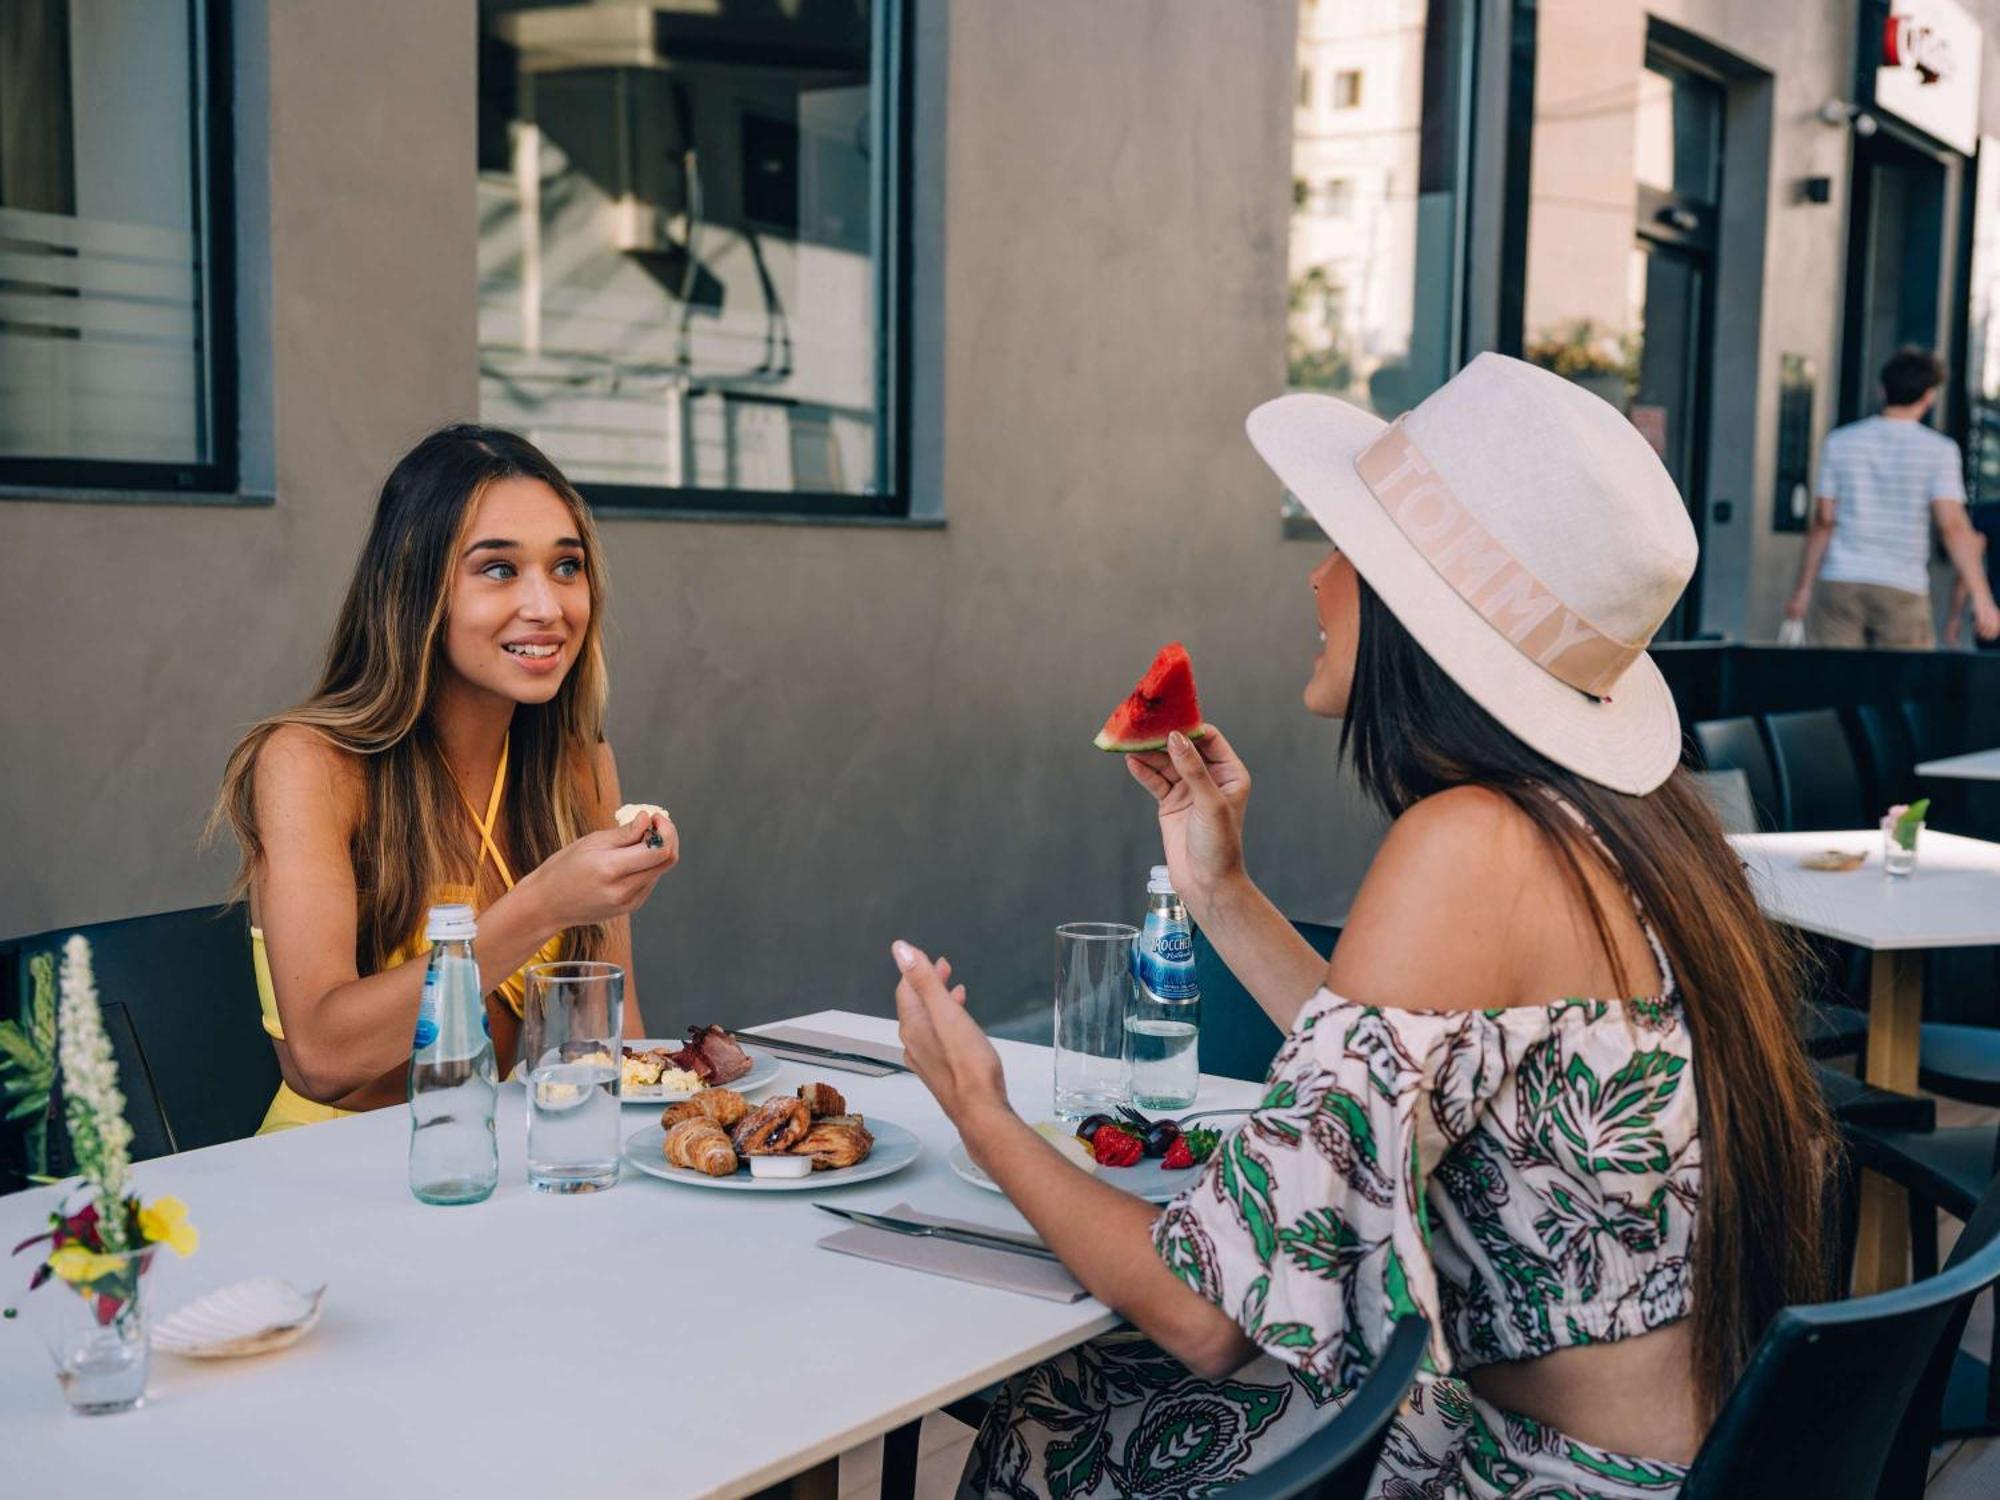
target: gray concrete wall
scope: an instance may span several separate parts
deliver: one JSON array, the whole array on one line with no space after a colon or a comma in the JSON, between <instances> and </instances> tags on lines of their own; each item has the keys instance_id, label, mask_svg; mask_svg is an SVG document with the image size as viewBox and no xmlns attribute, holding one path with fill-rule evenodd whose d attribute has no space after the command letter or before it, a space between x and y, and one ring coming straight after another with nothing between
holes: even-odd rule
<instances>
[{"instance_id":1,"label":"gray concrete wall","mask_svg":"<svg viewBox=\"0 0 2000 1500\"><path fill-rule=\"evenodd\" d=\"M1147 798L1088 739L1160 643L1179 636L1192 649L1210 716L1230 731L1258 776L1250 823L1252 865L1286 909L1323 919L1344 909L1377 832L1333 774L1334 732L1297 705L1316 645L1306 574L1319 550L1279 540L1278 490L1242 439L1242 414L1282 387L1294 8L1289 0L1009 0L920 6L916 302L919 508L942 510L944 530L608 520L614 739L628 795L670 805L685 833L687 859L637 920L638 981L655 1027L890 1003L886 943L898 933L951 954L989 1016L1039 1002L1057 921L1137 917L1157 841ZM8 767L0 792L0 932L192 905L223 891L229 862L192 847L225 754L244 724L306 691L380 478L415 436L476 409L472 0L353 0L339 7L276 2L268 15L268 165L245 203L267 202L269 436L277 503L254 511L7 503L0 513L0 598L21 649L0 660ZM263 68L261 24L242 27L248 72Z\"/></svg>"}]
</instances>

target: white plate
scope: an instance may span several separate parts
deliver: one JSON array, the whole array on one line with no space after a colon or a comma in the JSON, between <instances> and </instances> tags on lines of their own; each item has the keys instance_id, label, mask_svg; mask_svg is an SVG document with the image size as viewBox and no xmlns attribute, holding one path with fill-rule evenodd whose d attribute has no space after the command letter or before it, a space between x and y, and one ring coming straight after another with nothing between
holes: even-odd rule
<instances>
[{"instance_id":1,"label":"white plate","mask_svg":"<svg viewBox=\"0 0 2000 1500\"><path fill-rule=\"evenodd\" d=\"M149 1337L154 1349L188 1358L215 1358L259 1354L283 1348L303 1337L318 1322L326 1286L305 1292L278 1278L265 1277L231 1284L211 1292L179 1308L154 1326Z\"/></svg>"},{"instance_id":2,"label":"white plate","mask_svg":"<svg viewBox=\"0 0 2000 1500\"><path fill-rule=\"evenodd\" d=\"M1170 1170L1163 1167L1158 1159L1146 1158L1131 1167L1121 1168L1100 1165L1095 1172L1095 1179L1150 1202L1163 1203L1170 1201L1201 1174L1202 1165ZM955 1142L946 1157L951 1170L968 1183L999 1194L1004 1189L972 1161L962 1142Z\"/></svg>"},{"instance_id":3,"label":"white plate","mask_svg":"<svg viewBox=\"0 0 2000 1500\"><path fill-rule=\"evenodd\" d=\"M803 1178L757 1178L744 1166L732 1177L716 1177L668 1164L663 1155L665 1129L656 1123L626 1136L623 1155L626 1163L649 1175L697 1187L756 1192L788 1192L837 1188L886 1176L909 1166L921 1153L921 1142L913 1133L898 1124L870 1115L863 1117L875 1143L869 1157L852 1167L814 1172Z\"/></svg>"},{"instance_id":4,"label":"white plate","mask_svg":"<svg viewBox=\"0 0 2000 1500\"><path fill-rule=\"evenodd\" d=\"M770 1053L746 1046L744 1050L754 1063L750 1073L726 1085L720 1085L746 1096L772 1082L780 1071L781 1061ZM682 1102L695 1096L691 1092L631 1089L621 1091L621 1102L630 1105L663 1105ZM676 1051L687 1044L659 1039L625 1039L621 1045L639 1053L663 1047L669 1051Z\"/></svg>"}]
</instances>

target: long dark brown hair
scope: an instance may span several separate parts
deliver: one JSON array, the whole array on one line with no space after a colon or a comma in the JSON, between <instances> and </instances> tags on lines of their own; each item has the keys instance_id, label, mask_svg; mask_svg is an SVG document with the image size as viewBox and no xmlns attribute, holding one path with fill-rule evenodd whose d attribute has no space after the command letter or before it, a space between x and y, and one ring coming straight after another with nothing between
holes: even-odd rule
<instances>
[{"instance_id":1,"label":"long dark brown hair","mask_svg":"<svg viewBox=\"0 0 2000 1500\"><path fill-rule=\"evenodd\" d=\"M229 822L243 853L231 899L242 897L264 852L255 814L254 779L259 752L280 726L300 725L360 759L367 806L349 847L358 889L357 962L363 975L381 970L391 953L417 932L439 885L449 882L476 886L482 906L493 895L498 873L481 863L479 842L438 745L428 711L439 679L454 560L479 497L497 480L522 476L546 483L574 514L592 610L574 665L548 703L516 706L509 730L508 779L501 813L516 874L521 876L593 826L585 787L600 739L607 687L602 641L604 586L600 547L587 504L561 472L535 445L510 431L458 423L425 437L396 465L385 482L330 643L318 685L304 702L259 722L240 741L227 764L208 834ZM594 925L566 933L566 956L587 959L601 952L606 932Z\"/></svg>"},{"instance_id":2,"label":"long dark brown hair","mask_svg":"<svg viewBox=\"0 0 2000 1500\"><path fill-rule=\"evenodd\" d=\"M1359 582L1360 626L1354 680L1340 742L1367 794L1393 816L1433 793L1469 783L1503 795L1538 828L1588 910L1623 997L1635 994L1586 867L1603 868L1632 891L1671 966L1691 1039L1700 1122L1701 1200L1693 1241L1692 1327L1697 1395L1711 1416L1733 1384L1766 1326L1780 1306L1827 1296L1822 1181L1834 1137L1796 1028L1801 978L1799 951L1760 913L1740 863L1684 768L1644 797L1617 793L1556 764L1521 741L1469 697L1414 640L1364 580ZM1580 813L1588 829L1566 814L1550 792Z\"/></svg>"}]
</instances>

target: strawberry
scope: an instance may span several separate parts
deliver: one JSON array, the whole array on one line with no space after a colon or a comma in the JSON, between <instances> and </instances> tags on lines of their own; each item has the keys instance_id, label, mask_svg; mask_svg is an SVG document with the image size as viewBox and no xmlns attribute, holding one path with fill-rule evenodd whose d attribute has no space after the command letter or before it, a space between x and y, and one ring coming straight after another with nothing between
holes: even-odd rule
<instances>
[{"instance_id":1,"label":"strawberry","mask_svg":"<svg viewBox=\"0 0 2000 1500\"><path fill-rule=\"evenodd\" d=\"M1095 1161L1101 1166L1129 1167L1141 1160L1144 1154L1143 1144L1137 1137L1114 1125L1105 1124L1094 1133L1091 1144Z\"/></svg>"},{"instance_id":2,"label":"strawberry","mask_svg":"<svg viewBox=\"0 0 2000 1500\"><path fill-rule=\"evenodd\" d=\"M1170 1170L1192 1167L1197 1164L1185 1135L1176 1138L1166 1152L1162 1160L1162 1168Z\"/></svg>"}]
</instances>

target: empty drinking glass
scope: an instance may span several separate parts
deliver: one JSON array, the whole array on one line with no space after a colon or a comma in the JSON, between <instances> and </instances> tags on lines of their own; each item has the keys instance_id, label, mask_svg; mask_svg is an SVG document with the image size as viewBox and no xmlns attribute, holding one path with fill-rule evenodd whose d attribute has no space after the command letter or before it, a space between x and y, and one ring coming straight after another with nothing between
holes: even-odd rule
<instances>
[{"instance_id":1,"label":"empty drinking glass","mask_svg":"<svg viewBox=\"0 0 2000 1500\"><path fill-rule=\"evenodd\" d=\"M1072 923L1057 927L1054 984L1054 1105L1057 1116L1073 1120L1114 1109L1129 1099L1129 1072L1125 1052L1125 1019L1133 998L1132 956L1138 929L1123 923Z\"/></svg>"},{"instance_id":2,"label":"empty drinking glass","mask_svg":"<svg viewBox=\"0 0 2000 1500\"><path fill-rule=\"evenodd\" d=\"M528 1177L531 1187L553 1193L590 1192L614 1186L619 1173L621 1044L624 972L619 966L600 962L560 962L527 968L522 1051L528 1096Z\"/></svg>"}]
</instances>

